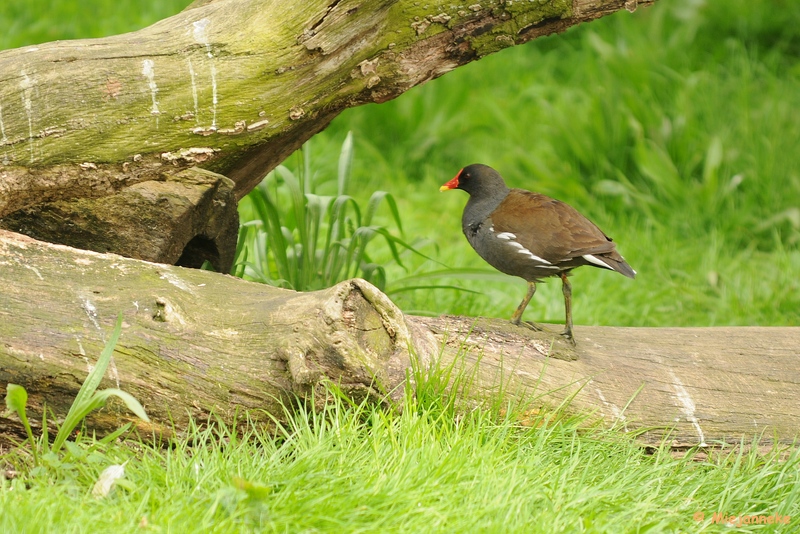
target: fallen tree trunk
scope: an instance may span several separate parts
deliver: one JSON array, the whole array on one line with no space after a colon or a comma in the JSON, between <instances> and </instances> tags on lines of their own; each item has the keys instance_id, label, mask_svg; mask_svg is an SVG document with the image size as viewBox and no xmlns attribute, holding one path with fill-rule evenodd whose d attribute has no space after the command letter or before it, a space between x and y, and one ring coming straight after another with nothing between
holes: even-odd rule
<instances>
[{"instance_id":1,"label":"fallen tree trunk","mask_svg":"<svg viewBox=\"0 0 800 534\"><path fill-rule=\"evenodd\" d=\"M471 377L469 390L455 392L470 402L502 395L538 406L558 406L569 398L571 410L596 412L609 423L643 433L643 440L653 443L669 435L675 447L736 442L757 436L789 442L800 434L800 328L638 328L576 327L578 346L574 349L556 335L516 328L503 319L405 317L384 295L365 281L351 280L324 291L296 293L204 271L155 264L48 244L0 230L0 382L0 393L10 381L27 387L35 421L44 404L63 417L120 312L125 324L104 387L119 387L141 400L152 420L151 426L134 419L121 405L111 405L89 419L88 426L103 433L131 420L143 431L168 433L173 426L184 428L190 416L203 420L211 411L228 423L244 408L281 415L280 402L319 400L326 381L336 382L351 396L390 403L402 396L413 357L422 369L453 366ZM15 418L0 418L0 440L24 436Z\"/></svg>"},{"instance_id":2,"label":"fallen tree trunk","mask_svg":"<svg viewBox=\"0 0 800 534\"><path fill-rule=\"evenodd\" d=\"M622 9L651 4L654 0L605 0L477 1L463 5L447 1L383 0L199 0L180 13L137 32L100 39L55 42L0 52L0 228L20 232L38 239L165 263L176 263L175 249L191 248L192 264L207 259L229 269L236 238L226 231L209 237L203 221L218 219L220 227L237 226L227 200L221 209L192 204L203 196L193 192L179 202L185 206L175 212L176 225L147 225L164 195L133 195L111 204L124 207L119 224L130 232L91 232L111 222L107 202L92 203L143 182L178 181L183 170L197 166L233 181L233 199L241 199L271 170L345 109L361 104L391 100L411 88L486 55ZM148 242L155 233L166 246L153 249ZM83 232L79 237L72 230L77 224ZM130 198L142 205L139 213Z\"/></svg>"}]
</instances>

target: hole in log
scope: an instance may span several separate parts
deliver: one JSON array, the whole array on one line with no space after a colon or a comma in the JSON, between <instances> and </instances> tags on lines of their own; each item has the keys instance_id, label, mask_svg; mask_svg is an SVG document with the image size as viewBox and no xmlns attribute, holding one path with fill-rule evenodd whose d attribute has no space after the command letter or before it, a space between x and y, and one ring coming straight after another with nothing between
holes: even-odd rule
<instances>
[{"instance_id":1,"label":"hole in log","mask_svg":"<svg viewBox=\"0 0 800 534\"><path fill-rule=\"evenodd\" d=\"M200 268L207 259L218 273L221 267L220 262L220 253L214 241L201 236L197 236L192 239L187 244L175 265L192 268Z\"/></svg>"}]
</instances>

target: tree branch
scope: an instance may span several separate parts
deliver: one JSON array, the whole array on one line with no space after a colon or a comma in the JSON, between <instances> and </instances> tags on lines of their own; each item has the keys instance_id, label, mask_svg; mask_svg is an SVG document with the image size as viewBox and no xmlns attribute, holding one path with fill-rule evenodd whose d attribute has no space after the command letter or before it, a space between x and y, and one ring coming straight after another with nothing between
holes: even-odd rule
<instances>
[{"instance_id":1,"label":"tree branch","mask_svg":"<svg viewBox=\"0 0 800 534\"><path fill-rule=\"evenodd\" d=\"M0 217L43 202L110 195L137 182L158 180L165 167L175 171L198 165L234 180L237 199L245 195L263 176L344 109L369 102L383 102L459 66L499 50L636 4L635 0L550 0L543 2L480 0L466 6L447 1L383 0L310 0L291 2L272 0L217 0L194 3L183 12L136 32L100 39L56 42L0 52L0 120L4 131L0 146Z\"/></svg>"}]
</instances>

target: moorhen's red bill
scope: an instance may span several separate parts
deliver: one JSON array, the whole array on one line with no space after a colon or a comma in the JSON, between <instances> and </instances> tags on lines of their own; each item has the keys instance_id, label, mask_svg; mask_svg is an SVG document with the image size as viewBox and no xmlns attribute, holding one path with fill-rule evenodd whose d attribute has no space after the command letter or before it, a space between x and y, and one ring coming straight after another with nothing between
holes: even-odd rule
<instances>
[{"instance_id":1,"label":"moorhen's red bill","mask_svg":"<svg viewBox=\"0 0 800 534\"><path fill-rule=\"evenodd\" d=\"M539 330L533 323L521 323L522 314L535 292L537 282L546 277L557 276L561 278L565 302L566 322L563 334L573 345L571 302L571 286L567 278L573 268L587 265L616 271L632 279L636 273L617 251L612 240L594 224L569 205L541 194L520 189L509 189L500 174L490 167L482 164L473 164L462 169L452 180L441 186L440 190L461 189L470 195L462 216L462 229L468 241L478 254L491 265L502 272L525 279L528 283L528 292L510 319L516 325L524 324Z\"/></svg>"}]
</instances>

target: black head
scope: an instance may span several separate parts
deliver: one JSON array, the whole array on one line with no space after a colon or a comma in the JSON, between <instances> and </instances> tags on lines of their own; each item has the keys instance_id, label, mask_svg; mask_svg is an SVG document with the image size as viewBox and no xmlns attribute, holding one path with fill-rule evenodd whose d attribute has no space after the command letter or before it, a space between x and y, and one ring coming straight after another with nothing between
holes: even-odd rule
<instances>
[{"instance_id":1,"label":"black head","mask_svg":"<svg viewBox=\"0 0 800 534\"><path fill-rule=\"evenodd\" d=\"M471 195L480 197L505 196L508 190L503 179L497 171L487 165L479 164L472 164L460 170L458 174L451 180L440 187L440 191L444 191L452 189L460 189L465 191Z\"/></svg>"}]
</instances>

